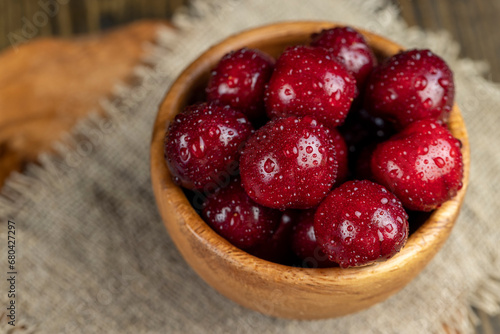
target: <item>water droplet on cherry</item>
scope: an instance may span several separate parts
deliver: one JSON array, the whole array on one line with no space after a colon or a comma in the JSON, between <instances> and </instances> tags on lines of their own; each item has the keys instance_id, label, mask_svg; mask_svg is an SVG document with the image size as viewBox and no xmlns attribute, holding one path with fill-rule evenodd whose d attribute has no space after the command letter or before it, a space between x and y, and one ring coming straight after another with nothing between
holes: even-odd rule
<instances>
[{"instance_id":1,"label":"water droplet on cherry","mask_svg":"<svg viewBox=\"0 0 500 334\"><path fill-rule=\"evenodd\" d=\"M190 154L188 149L185 147L184 147L180 149L180 156L181 160L185 162L190 158Z\"/></svg>"},{"instance_id":2,"label":"water droplet on cherry","mask_svg":"<svg viewBox=\"0 0 500 334\"><path fill-rule=\"evenodd\" d=\"M419 76L415 79L415 83L414 85L416 90L420 90L420 91L425 89L427 85L427 79L423 76Z\"/></svg>"},{"instance_id":3,"label":"water droplet on cherry","mask_svg":"<svg viewBox=\"0 0 500 334\"><path fill-rule=\"evenodd\" d=\"M205 155L205 143L202 137L198 137L198 140L194 139L190 146L190 149L193 155L197 158L203 158Z\"/></svg>"},{"instance_id":4,"label":"water droplet on cherry","mask_svg":"<svg viewBox=\"0 0 500 334\"><path fill-rule=\"evenodd\" d=\"M423 103L423 106L426 108L431 108L433 105L432 99L431 98L427 98Z\"/></svg>"},{"instance_id":5,"label":"water droplet on cherry","mask_svg":"<svg viewBox=\"0 0 500 334\"><path fill-rule=\"evenodd\" d=\"M445 165L446 164L443 158L439 157L434 158L433 160L435 163L439 168L443 168Z\"/></svg>"},{"instance_id":6,"label":"water droplet on cherry","mask_svg":"<svg viewBox=\"0 0 500 334\"><path fill-rule=\"evenodd\" d=\"M447 88L449 86L450 82L450 81L444 78L440 78L438 81L439 85L444 88Z\"/></svg>"},{"instance_id":7,"label":"water droplet on cherry","mask_svg":"<svg viewBox=\"0 0 500 334\"><path fill-rule=\"evenodd\" d=\"M275 162L271 159L267 159L264 164L264 171L267 173L272 173L274 171L275 167Z\"/></svg>"}]
</instances>

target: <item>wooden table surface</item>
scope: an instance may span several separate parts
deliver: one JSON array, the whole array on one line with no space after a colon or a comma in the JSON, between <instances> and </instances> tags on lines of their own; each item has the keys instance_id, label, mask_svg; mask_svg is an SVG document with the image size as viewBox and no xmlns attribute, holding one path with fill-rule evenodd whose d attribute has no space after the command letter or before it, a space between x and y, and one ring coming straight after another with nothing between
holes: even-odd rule
<instances>
[{"instance_id":1,"label":"wooden table surface","mask_svg":"<svg viewBox=\"0 0 500 334\"><path fill-rule=\"evenodd\" d=\"M39 12L43 10L39 3L49 1L27 0L1 0L0 5L0 49L7 47L16 42L16 35L24 38L22 30L27 20L41 22L35 27L36 31L25 31L28 35L37 36L47 36L56 35L68 37L77 34L93 33L109 27L129 22L139 18L151 18L162 19L169 18L177 7L190 2L187 0L94 0L80 1L58 0L61 5L57 8L50 8L55 14L45 23ZM459 43L462 50L461 55L475 59L488 61L491 66L490 78L495 81L500 81L500 56L500 38L497 33L498 21L500 17L500 0L388 0L400 8L402 17L411 25L415 25L430 30L447 30Z\"/></svg>"},{"instance_id":2,"label":"wooden table surface","mask_svg":"<svg viewBox=\"0 0 500 334\"><path fill-rule=\"evenodd\" d=\"M0 49L8 50L11 45L21 40L30 40L42 36L50 36L54 35L67 37L79 34L95 33L110 27L124 24L140 18L168 19L176 8L190 1L187 0L113 0L59 1L59 8L51 7L46 10L55 15L45 21L43 15L39 14L42 9L38 0L0 0ZM429 30L446 30L461 46L461 56L486 61L491 65L487 78L500 83L500 36L497 32L500 18L500 0L390 0L400 9L401 15L410 26L416 26ZM33 151L23 155L22 148L9 150L5 143L0 142L0 169L2 156L13 154L17 160L11 164L7 163L5 168L20 169L23 164L34 159ZM477 333L488 334L500 333L500 316L490 317L481 312L477 313L483 324L477 327ZM151 39L152 25L134 27L126 33L134 35L137 42ZM39 25L30 30L26 25L26 21L32 22L38 20ZM122 69L116 71L119 81L127 78ZM108 82L107 88L102 90L104 95L110 94L112 82ZM135 51L133 62L140 58ZM92 98L85 103L94 103ZM0 118L0 129L4 126ZM2 174L0 170L0 183L2 182ZM2 86L0 81L0 95L2 92Z\"/></svg>"}]
</instances>

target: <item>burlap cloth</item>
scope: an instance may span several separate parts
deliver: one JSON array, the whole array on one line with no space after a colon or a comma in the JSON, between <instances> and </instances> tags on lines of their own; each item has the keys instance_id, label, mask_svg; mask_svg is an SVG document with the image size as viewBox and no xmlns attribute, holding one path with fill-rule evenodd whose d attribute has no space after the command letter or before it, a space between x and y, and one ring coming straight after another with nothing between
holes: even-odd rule
<instances>
[{"instance_id":1,"label":"burlap cloth","mask_svg":"<svg viewBox=\"0 0 500 334\"><path fill-rule=\"evenodd\" d=\"M17 228L17 330L40 333L208 333L440 333L445 323L465 333L472 331L474 320L471 305L492 313L499 311L500 289L500 234L498 200L500 162L498 125L500 121L500 88L479 76L485 67L477 63L457 59L458 47L444 34L432 34L407 28L392 6L383 1L339 1L262 0L258 1L196 1L191 8L176 14L175 23L182 29L178 32L164 31L160 33L158 46L147 64L136 71L144 81L136 87L118 88L116 100L103 102L109 114L108 121L95 116L82 123L59 149L60 157L41 156L42 166L31 165L25 174L12 177L5 188L0 204L0 213L3 219L0 238L2 251L0 267L6 273L6 218L15 220ZM410 284L394 297L363 312L337 319L317 321L294 321L271 318L243 308L226 299L207 286L185 263L173 245L157 213L149 176L149 147L152 124L161 98L180 71L206 48L229 35L247 28L282 20L327 20L347 23L382 34L408 47L430 48L445 58L455 72L458 102L466 119L472 148L472 163L470 188L459 220L448 242L426 269ZM0 297L3 313L7 304L6 280L2 279ZM10 328L4 316L0 330L5 334Z\"/></svg>"}]
</instances>

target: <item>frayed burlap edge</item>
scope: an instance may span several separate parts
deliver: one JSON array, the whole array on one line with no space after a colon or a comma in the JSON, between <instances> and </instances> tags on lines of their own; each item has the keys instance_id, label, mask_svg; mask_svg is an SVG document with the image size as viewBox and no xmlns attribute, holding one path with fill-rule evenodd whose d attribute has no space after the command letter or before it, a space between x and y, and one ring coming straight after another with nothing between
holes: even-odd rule
<instances>
[{"instance_id":1,"label":"frayed burlap edge","mask_svg":"<svg viewBox=\"0 0 500 334\"><path fill-rule=\"evenodd\" d=\"M144 66L140 66L135 70L140 83L136 86L130 87L123 86L117 87L115 98L102 101L105 117L94 114L79 123L71 133L59 143L55 145L56 154L51 155L45 154L40 155L39 164L28 165L24 173L14 173L8 180L2 190L0 201L0 215L6 219L15 217L16 212L28 209L38 192L49 191L51 187L57 187L60 176L71 171L71 167L97 147L100 140L104 140L105 135L120 126L122 118L133 117L135 112L134 107L157 82L159 72L167 76L164 80L171 82L182 68L173 71L163 67L175 62L187 64L182 50L175 49L178 40L190 35L206 21L218 19L221 11L231 8L235 9L242 4L234 0L219 1L193 1L189 8L184 8L175 15L173 22L180 29L175 32L165 29L159 32L158 45L148 45L153 51L149 57L144 60ZM407 46L430 47L457 68L490 89L500 89L495 85L480 77L487 69L484 64L467 60L458 60L458 46L452 42L446 33L427 34L415 28L409 29L398 16L395 8L384 1L365 2L361 1L354 1L349 4L364 13L377 13L379 20L364 24L363 28L387 35L391 38ZM500 301L500 267L499 254L488 254L495 265L491 265L484 269L484 277L473 293L463 297L463 304L450 306L443 314L443 322L435 326L436 333L447 333L442 324L464 333L472 332L478 320L470 306L473 306L490 314L498 313ZM14 329L2 322L0 330L9 333L33 333L37 331L37 327L24 323L22 318ZM214 43L209 38L205 44L200 45L198 52L202 52L206 47ZM198 55L193 51L190 55L193 59ZM263 1L259 6L266 7ZM4 319L5 313L0 318Z\"/></svg>"}]
</instances>

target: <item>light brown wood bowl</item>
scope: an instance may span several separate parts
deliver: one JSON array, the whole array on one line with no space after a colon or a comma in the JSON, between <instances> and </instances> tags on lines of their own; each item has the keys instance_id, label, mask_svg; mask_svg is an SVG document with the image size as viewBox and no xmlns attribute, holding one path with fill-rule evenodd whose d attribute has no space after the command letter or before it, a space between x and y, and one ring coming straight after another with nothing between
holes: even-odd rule
<instances>
[{"instance_id":1,"label":"light brown wood bowl","mask_svg":"<svg viewBox=\"0 0 500 334\"><path fill-rule=\"evenodd\" d=\"M210 72L226 52L244 47L257 48L276 57L288 46L308 43L311 34L337 25L329 22L291 22L270 25L250 30L228 38L206 51L185 70L174 83L161 104L154 127L151 149L151 177L157 204L165 225L176 246L189 265L210 285L225 296L243 306L272 316L299 319L315 319L337 317L365 309L389 297L404 287L420 272L439 250L449 236L459 212L468 183L469 163L469 143L463 119L457 106L452 109L449 125L453 135L461 141L464 161L464 185L457 195L432 213L425 223L411 235L405 247L390 260L363 267L344 269L338 268L316 269L292 267L273 263L254 257L232 245L212 230L200 217L193 208L180 187L174 184L164 160L163 142L167 124L191 101L193 92L206 84ZM386 57L401 51L402 47L384 38L369 32L360 30L379 57Z\"/></svg>"}]
</instances>

